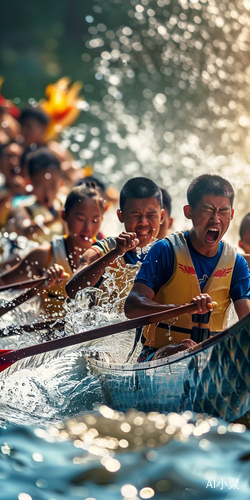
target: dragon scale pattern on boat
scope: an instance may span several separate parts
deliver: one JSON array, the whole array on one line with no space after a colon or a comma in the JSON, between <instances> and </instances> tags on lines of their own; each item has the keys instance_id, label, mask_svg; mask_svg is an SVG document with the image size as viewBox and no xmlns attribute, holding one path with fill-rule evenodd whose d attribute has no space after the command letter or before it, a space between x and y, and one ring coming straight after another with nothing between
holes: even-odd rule
<instances>
[{"instance_id":1,"label":"dragon scale pattern on boat","mask_svg":"<svg viewBox=\"0 0 250 500\"><path fill-rule=\"evenodd\" d=\"M221 417L230 422L244 415L250 407L250 314L230 328L205 341L191 349L174 355L169 358L140 364L128 365L109 364L91 359L91 369L101 380L108 403L112 408L122 411L126 411L131 408L146 412L152 411L165 412L181 412L187 410L198 412L207 413L216 417Z\"/></svg>"}]
</instances>

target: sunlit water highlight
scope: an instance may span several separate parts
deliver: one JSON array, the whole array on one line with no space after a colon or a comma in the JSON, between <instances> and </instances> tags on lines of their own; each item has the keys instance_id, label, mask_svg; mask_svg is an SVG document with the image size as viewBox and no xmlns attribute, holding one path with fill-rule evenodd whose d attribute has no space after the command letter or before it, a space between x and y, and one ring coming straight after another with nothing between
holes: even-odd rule
<instances>
[{"instance_id":1,"label":"sunlit water highlight","mask_svg":"<svg viewBox=\"0 0 250 500\"><path fill-rule=\"evenodd\" d=\"M166 416L155 413L147 415L133 411L126 415L111 410L107 407L101 406L99 411L86 414L81 418L44 429L40 426L30 427L11 426L0 430L1 453L0 457L1 473L1 492L3 500L59 500L63 499L72 500L130 499L137 500L144 498L179 500L223 498L248 500L249 496L249 456L250 434L245 432L243 425L228 425L215 419L193 416L188 412L181 417L175 414Z\"/></svg>"}]
</instances>

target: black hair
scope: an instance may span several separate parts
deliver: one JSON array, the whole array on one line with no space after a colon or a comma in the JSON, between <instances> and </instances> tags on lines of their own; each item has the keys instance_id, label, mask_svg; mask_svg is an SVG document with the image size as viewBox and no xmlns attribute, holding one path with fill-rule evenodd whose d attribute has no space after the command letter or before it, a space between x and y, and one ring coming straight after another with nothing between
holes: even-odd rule
<instances>
[{"instance_id":1,"label":"black hair","mask_svg":"<svg viewBox=\"0 0 250 500\"><path fill-rule=\"evenodd\" d=\"M88 182L93 182L97 188L98 188L102 191L105 191L106 188L104 183L97 178L93 176L89 176L79 180L76 185L77 186L79 186L87 183Z\"/></svg>"},{"instance_id":2,"label":"black hair","mask_svg":"<svg viewBox=\"0 0 250 500\"><path fill-rule=\"evenodd\" d=\"M250 212L243 217L243 218L240 225L239 232L241 241L246 233L246 232L250 231Z\"/></svg>"},{"instance_id":3,"label":"black hair","mask_svg":"<svg viewBox=\"0 0 250 500\"><path fill-rule=\"evenodd\" d=\"M55 167L60 173L61 171L60 163L57 157L46 148L41 148L27 156L27 166L29 177L32 179L36 174L42 170L50 170Z\"/></svg>"},{"instance_id":4,"label":"black hair","mask_svg":"<svg viewBox=\"0 0 250 500\"><path fill-rule=\"evenodd\" d=\"M96 186L93 182L86 182L78 186L74 187L71 191L67 197L64 208L65 214L68 215L68 214L72 208L77 204L75 203L79 203L85 199L83 198L98 198L98 203L101 209L102 213L104 212L104 201L100 196L100 194Z\"/></svg>"},{"instance_id":5,"label":"black hair","mask_svg":"<svg viewBox=\"0 0 250 500\"><path fill-rule=\"evenodd\" d=\"M49 116L41 109L39 108L34 108L31 106L24 106L26 107L22 108L21 113L19 117L19 121L22 126L26 120L31 118L32 119L36 120L38 122L42 125L47 126L50 120Z\"/></svg>"},{"instance_id":6,"label":"black hair","mask_svg":"<svg viewBox=\"0 0 250 500\"><path fill-rule=\"evenodd\" d=\"M151 198L156 198L161 208L163 207L162 193L160 189L153 181L148 178L142 177L137 177L128 180L122 188L120 194L120 208L122 212L123 210L127 199L132 198L136 199Z\"/></svg>"},{"instance_id":7,"label":"black hair","mask_svg":"<svg viewBox=\"0 0 250 500\"><path fill-rule=\"evenodd\" d=\"M233 206L234 196L234 190L232 186L229 181L225 179L218 175L207 174L203 174L193 180L188 188L187 192L187 196L188 204L194 209L204 195L212 195L226 197L230 199L231 206Z\"/></svg>"},{"instance_id":8,"label":"black hair","mask_svg":"<svg viewBox=\"0 0 250 500\"><path fill-rule=\"evenodd\" d=\"M168 192L163 188L161 188L162 195L163 201L163 206L168 211L169 217L171 214L171 210L172 206L171 205L172 199Z\"/></svg>"}]
</instances>

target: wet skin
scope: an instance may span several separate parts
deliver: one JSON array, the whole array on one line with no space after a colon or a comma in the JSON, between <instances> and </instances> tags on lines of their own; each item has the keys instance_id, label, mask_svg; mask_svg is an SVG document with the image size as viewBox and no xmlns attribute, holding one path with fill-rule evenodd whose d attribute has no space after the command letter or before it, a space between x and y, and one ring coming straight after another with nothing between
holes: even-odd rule
<instances>
[{"instance_id":1,"label":"wet skin","mask_svg":"<svg viewBox=\"0 0 250 500\"><path fill-rule=\"evenodd\" d=\"M164 214L164 210L160 206L158 200L155 198L146 198L140 199L128 198L123 209L124 210L118 210L117 213L119 221L125 225L126 232L132 233L136 233L137 237L139 240L139 246L142 248L151 242L158 235L161 221L163 220Z\"/></svg>"}]
</instances>

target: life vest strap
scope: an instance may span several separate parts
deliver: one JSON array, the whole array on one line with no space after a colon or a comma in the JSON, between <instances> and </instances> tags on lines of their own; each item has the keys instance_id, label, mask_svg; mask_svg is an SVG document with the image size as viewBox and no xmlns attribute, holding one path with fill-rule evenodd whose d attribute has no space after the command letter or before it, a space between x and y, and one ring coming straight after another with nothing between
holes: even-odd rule
<instances>
[{"instance_id":1,"label":"life vest strap","mask_svg":"<svg viewBox=\"0 0 250 500\"><path fill-rule=\"evenodd\" d=\"M197 323L208 324L210 319L211 313L211 311L208 312L202 315L197 313L192 315L192 321L193 323Z\"/></svg>"}]
</instances>

